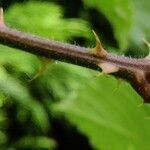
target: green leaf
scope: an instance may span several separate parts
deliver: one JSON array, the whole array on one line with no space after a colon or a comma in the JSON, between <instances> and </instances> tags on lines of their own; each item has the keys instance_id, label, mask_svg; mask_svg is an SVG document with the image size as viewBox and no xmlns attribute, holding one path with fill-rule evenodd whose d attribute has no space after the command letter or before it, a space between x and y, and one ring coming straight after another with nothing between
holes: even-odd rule
<instances>
[{"instance_id":1,"label":"green leaf","mask_svg":"<svg viewBox=\"0 0 150 150\"><path fill-rule=\"evenodd\" d=\"M36 73L39 68L41 63L38 57L29 53L27 53L23 51L18 50L2 45L0 45L0 65L3 66L11 66L12 70L23 72L27 74L29 76L33 75L32 76ZM20 59L21 57L21 61Z\"/></svg>"},{"instance_id":2,"label":"green leaf","mask_svg":"<svg viewBox=\"0 0 150 150\"><path fill-rule=\"evenodd\" d=\"M51 138L39 136L40 137L32 137L28 136L30 137L24 137L22 138L14 144L15 146L16 147L20 149L20 148L23 149L37 149L50 150L54 149L55 146L56 148L56 143Z\"/></svg>"},{"instance_id":3,"label":"green leaf","mask_svg":"<svg viewBox=\"0 0 150 150\"><path fill-rule=\"evenodd\" d=\"M81 19L74 19L76 18L67 19L63 18L63 12L62 8L58 5L53 3L45 2L40 2L34 1L36 2L30 2L22 4L16 4L12 6L6 11L6 16L5 14L6 21L9 25L14 27L25 31L30 32L46 37L63 41L68 40L73 36L80 36L86 38L90 38L90 35L91 31L88 23L85 21Z\"/></svg>"},{"instance_id":4,"label":"green leaf","mask_svg":"<svg viewBox=\"0 0 150 150\"><path fill-rule=\"evenodd\" d=\"M49 128L48 115L43 107L40 102L33 98L28 89L17 79L13 77L9 74L7 72L3 67L0 67L0 91L1 91L18 103L22 109L23 108L25 110L29 110L31 114L32 118L32 119L36 125L37 126L43 131L47 131ZM23 119L22 117L21 119Z\"/></svg>"},{"instance_id":5,"label":"green leaf","mask_svg":"<svg viewBox=\"0 0 150 150\"><path fill-rule=\"evenodd\" d=\"M133 44L133 42L138 45L138 46L143 43L142 38L149 39L150 37L150 26L149 28L150 20L150 16L149 18L150 14L150 1L144 0L140 1L142 0L131 0L133 1L134 11L133 25L130 33L130 39L132 42L131 44Z\"/></svg>"},{"instance_id":6,"label":"green leaf","mask_svg":"<svg viewBox=\"0 0 150 150\"><path fill-rule=\"evenodd\" d=\"M121 49L125 49L127 47L128 41L128 36L132 23L132 14L133 16L132 9L132 5L130 0L111 0L111 2L107 0L84 0L85 5L89 7L93 7L97 9L100 12L104 14L107 19L108 19L111 24L114 31L114 33L115 37L118 42L119 45Z\"/></svg>"},{"instance_id":7,"label":"green leaf","mask_svg":"<svg viewBox=\"0 0 150 150\"><path fill-rule=\"evenodd\" d=\"M143 39L149 41L150 37L150 27L149 29L150 19L150 1L144 0L131 0L133 8L133 13L132 26L130 30L128 38L129 42L129 47L127 55L128 53L128 55L136 57L141 58L145 57L149 52L148 48L144 42L143 43Z\"/></svg>"},{"instance_id":8,"label":"green leaf","mask_svg":"<svg viewBox=\"0 0 150 150\"><path fill-rule=\"evenodd\" d=\"M88 80L86 84L78 91L80 93L73 93L71 97L53 106L55 114L56 113L60 112L68 118L71 123L75 124L80 132L85 134L89 139L90 143L92 144L94 148L102 150L142 150L140 149L148 150L150 146L149 140L150 138L150 120L146 117L148 117L144 107L142 104L142 100L140 96L133 90L129 84L123 81L119 86L117 80L109 76L102 76L98 78L90 81Z\"/></svg>"},{"instance_id":9,"label":"green leaf","mask_svg":"<svg viewBox=\"0 0 150 150\"><path fill-rule=\"evenodd\" d=\"M40 86L43 85L43 87L47 88L47 92L53 93L54 99L58 100L62 100L69 96L72 92L77 92L77 89L83 85L80 84L84 84L90 78L92 78L97 75L97 72L86 68L82 68L82 73L81 71L81 67L75 65L58 62L57 62L50 65L49 66L47 70L39 79L39 84Z\"/></svg>"}]
</instances>

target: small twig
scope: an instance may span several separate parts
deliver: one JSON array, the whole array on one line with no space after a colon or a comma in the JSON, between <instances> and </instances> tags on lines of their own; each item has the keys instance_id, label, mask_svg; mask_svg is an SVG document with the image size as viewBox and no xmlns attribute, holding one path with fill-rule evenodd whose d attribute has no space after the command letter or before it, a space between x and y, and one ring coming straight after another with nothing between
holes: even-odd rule
<instances>
[{"instance_id":1,"label":"small twig","mask_svg":"<svg viewBox=\"0 0 150 150\"><path fill-rule=\"evenodd\" d=\"M0 20L0 43L15 48L32 53L37 55L44 56L47 58L54 59L67 62L94 69L99 69L99 65L103 71L107 73L111 73L116 72L115 75L129 80L138 93L143 97L146 102L150 102L150 83L149 85L150 79L150 60L148 59L139 59L131 58L120 56L116 56L109 53L103 48L97 36L96 35L97 44L95 49L95 53L92 54L92 49L73 45L41 38L27 33L21 32L17 30L6 27L3 20L4 20L2 14L3 12L1 8L0 13L1 11Z\"/></svg>"}]
</instances>

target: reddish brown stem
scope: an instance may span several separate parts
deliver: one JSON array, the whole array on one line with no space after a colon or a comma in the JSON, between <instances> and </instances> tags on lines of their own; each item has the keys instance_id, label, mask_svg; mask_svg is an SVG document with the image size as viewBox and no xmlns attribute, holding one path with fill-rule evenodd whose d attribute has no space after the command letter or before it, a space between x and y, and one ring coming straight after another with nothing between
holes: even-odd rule
<instances>
[{"instance_id":1,"label":"reddish brown stem","mask_svg":"<svg viewBox=\"0 0 150 150\"><path fill-rule=\"evenodd\" d=\"M9 46L23 50L37 55L44 56L48 58L54 59L62 61L67 61L67 62L94 69L98 69L98 65L102 63L108 63L113 65L119 68L119 70L116 74L124 78L128 78L134 86L138 93L143 97L146 102L150 102L150 87L149 80L150 60L148 59L139 59L131 58L120 56L116 56L111 54L107 54L106 57L99 57L90 53L91 49L73 45L55 41L49 40L42 38L26 33L22 32L3 26L4 27L0 27L0 43ZM125 74L121 72L128 72L128 77L123 75Z\"/></svg>"}]
</instances>

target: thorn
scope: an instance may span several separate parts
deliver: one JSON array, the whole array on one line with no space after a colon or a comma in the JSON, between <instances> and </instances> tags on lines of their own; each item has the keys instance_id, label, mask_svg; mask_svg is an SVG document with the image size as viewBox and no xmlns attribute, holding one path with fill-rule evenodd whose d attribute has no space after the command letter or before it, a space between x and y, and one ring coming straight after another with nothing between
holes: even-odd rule
<instances>
[{"instance_id":1,"label":"thorn","mask_svg":"<svg viewBox=\"0 0 150 150\"><path fill-rule=\"evenodd\" d=\"M4 20L3 8L1 6L0 8L0 28L5 27Z\"/></svg>"},{"instance_id":2,"label":"thorn","mask_svg":"<svg viewBox=\"0 0 150 150\"><path fill-rule=\"evenodd\" d=\"M150 50L150 44L147 40L143 39L144 43L149 47Z\"/></svg>"},{"instance_id":3,"label":"thorn","mask_svg":"<svg viewBox=\"0 0 150 150\"><path fill-rule=\"evenodd\" d=\"M144 43L148 46L149 50L149 54L144 58L146 59L150 59L150 44L147 40L143 39Z\"/></svg>"},{"instance_id":4,"label":"thorn","mask_svg":"<svg viewBox=\"0 0 150 150\"><path fill-rule=\"evenodd\" d=\"M48 59L44 57L42 57L42 65L39 69L37 73L32 77L33 78L29 80L30 82L34 80L44 73L47 69L49 65L49 64L53 62L53 60Z\"/></svg>"},{"instance_id":5,"label":"thorn","mask_svg":"<svg viewBox=\"0 0 150 150\"><path fill-rule=\"evenodd\" d=\"M112 73L118 72L119 68L118 67L113 65L109 63L102 63L98 65L102 70L102 72L107 74Z\"/></svg>"},{"instance_id":6,"label":"thorn","mask_svg":"<svg viewBox=\"0 0 150 150\"><path fill-rule=\"evenodd\" d=\"M114 88L113 92L116 92L120 87L123 81L123 79L119 78L118 77L117 82L116 88Z\"/></svg>"},{"instance_id":7,"label":"thorn","mask_svg":"<svg viewBox=\"0 0 150 150\"><path fill-rule=\"evenodd\" d=\"M106 57L107 53L108 52L104 49L98 36L95 32L96 31L92 30L96 40L96 44L95 48L92 48L91 51L92 53L98 56L103 58Z\"/></svg>"}]
</instances>

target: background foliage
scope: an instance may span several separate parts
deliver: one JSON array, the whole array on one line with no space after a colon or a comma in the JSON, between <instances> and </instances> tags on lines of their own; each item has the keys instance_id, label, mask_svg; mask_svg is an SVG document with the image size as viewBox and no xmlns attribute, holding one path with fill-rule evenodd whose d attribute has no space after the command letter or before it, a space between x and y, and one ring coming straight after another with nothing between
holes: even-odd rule
<instances>
[{"instance_id":1,"label":"background foliage","mask_svg":"<svg viewBox=\"0 0 150 150\"><path fill-rule=\"evenodd\" d=\"M56 61L52 61L48 62L36 56L6 46L0 45L0 148L4 150L18 150L26 149L31 150L72 149L79 149L92 150L96 149L103 150L150 150L150 108L149 104L144 104L142 99L132 88L126 81L122 81L107 75L99 75L98 72L72 65ZM148 49L143 43L142 38L150 39L150 31L149 27L150 21L150 2L147 0L139 1L141 0L78 0L74 1L70 0L50 0L48 1L32 0L2 0L0 2L5 9L5 20L7 25L14 28L52 39L89 47L93 47L95 42L91 31L93 29L100 34L101 39L110 52L137 57L143 57L148 53ZM36 78L34 78L44 66L47 69Z\"/></svg>"}]
</instances>

